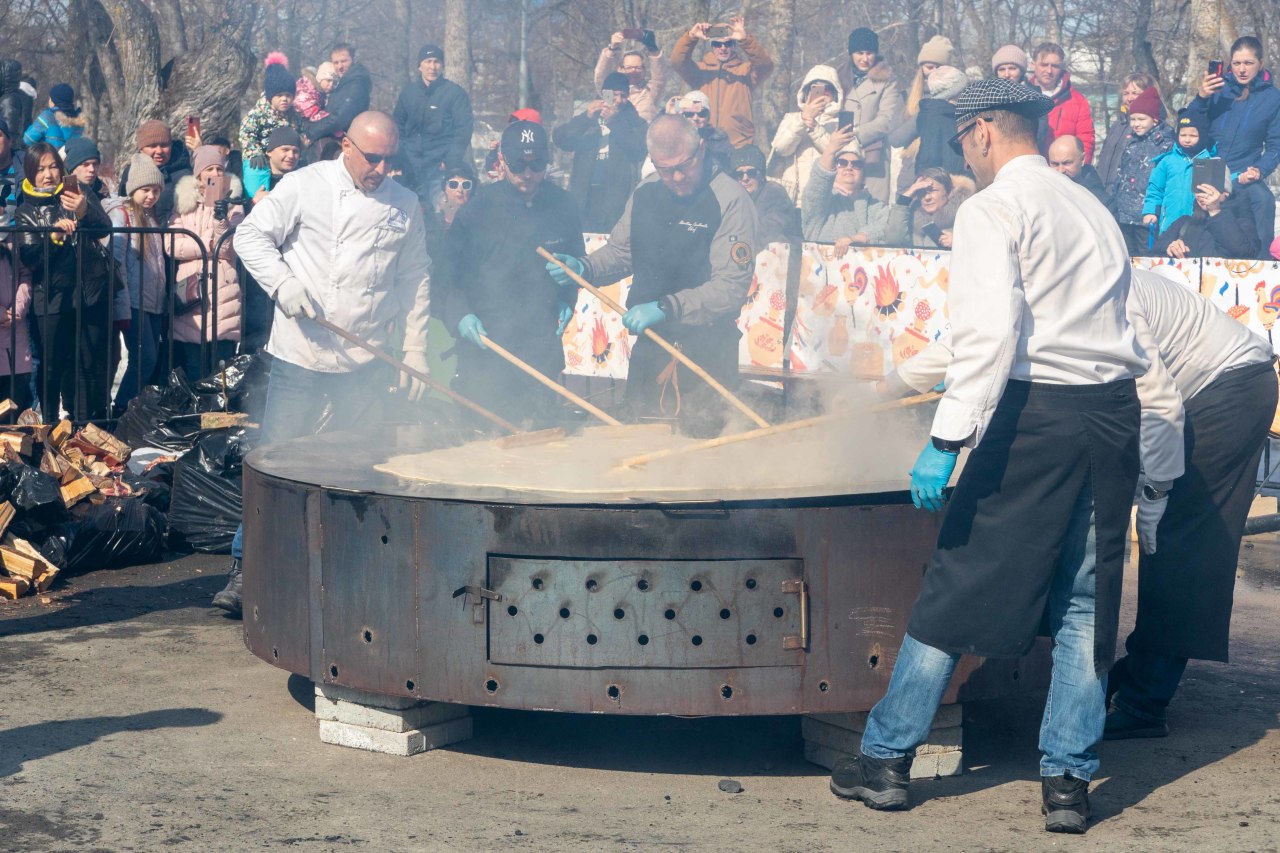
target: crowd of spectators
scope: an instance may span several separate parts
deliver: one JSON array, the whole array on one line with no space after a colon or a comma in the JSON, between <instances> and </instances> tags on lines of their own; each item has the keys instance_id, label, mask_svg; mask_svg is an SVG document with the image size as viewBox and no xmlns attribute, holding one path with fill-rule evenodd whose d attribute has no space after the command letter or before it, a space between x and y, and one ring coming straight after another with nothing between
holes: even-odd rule
<instances>
[{"instance_id":1,"label":"crowd of spectators","mask_svg":"<svg viewBox=\"0 0 1280 853\"><path fill-rule=\"evenodd\" d=\"M1134 255L1265 257L1272 249L1276 198L1265 182L1280 162L1280 98L1258 39L1245 35L1232 45L1219 72L1206 71L1180 111L1172 116L1155 79L1140 71L1123 77L1116 112L1089 100L1072 78L1067 51L1053 43L1002 46L988 59L962 56L943 34L925 41L909 74L893 68L881 54L878 34L865 26L852 29L843 55L808 68L795 92L794 108L768 129L755 112L756 90L774 70L774 59L738 16L723 24L696 23L665 54L652 30L616 31L595 60L592 95L547 134L568 165L566 186L586 232L608 233L620 219L637 184L656 178L644 144L649 122L662 113L684 115L698 131L710 163L736 180L756 208L760 240L830 242L837 257L862 244L949 250L957 207L976 190L954 142L955 100L972 78L974 65L1049 96L1055 105L1039 128L1040 150L1055 170L1094 193L1114 215ZM66 82L50 86L44 108L37 110L34 83L15 60L0 60L0 201L6 220L28 229L0 248L0 340L3 393L25 406L49 397L80 418L119 413L141 386L176 366L193 375L242 349L262 346L272 310L268 299L238 276L233 232L240 219L292 172L309 163L336 158L351 118L369 108L373 82L352 45L340 43L319 64L291 71L289 57L273 51L263 64L258 98L233 133L207 136L192 122L179 137L162 120L146 120L136 129L135 151L110 187L99 173L103 157L85 130L77 95ZM401 137L391 174L417 194L425 214L431 256L447 256L456 219L482 181L503 181L508 169L495 146L477 167L471 146L475 123L469 93L448 78L444 49L427 43L392 112ZM1226 161L1220 184L1196 183L1199 163ZM537 109L520 109L509 121L544 123ZM436 275L446 280L451 266L439 264Z\"/></svg>"}]
</instances>

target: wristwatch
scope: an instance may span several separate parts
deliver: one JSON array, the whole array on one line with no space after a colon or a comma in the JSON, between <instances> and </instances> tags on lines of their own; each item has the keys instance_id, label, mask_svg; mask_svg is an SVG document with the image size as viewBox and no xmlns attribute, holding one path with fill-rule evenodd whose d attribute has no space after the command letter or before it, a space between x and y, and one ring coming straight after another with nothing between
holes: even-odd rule
<instances>
[{"instance_id":1,"label":"wristwatch","mask_svg":"<svg viewBox=\"0 0 1280 853\"><path fill-rule=\"evenodd\" d=\"M1142 494L1145 499L1155 501L1166 498L1169 494L1171 490L1160 490L1149 484L1145 484L1142 488Z\"/></svg>"},{"instance_id":2,"label":"wristwatch","mask_svg":"<svg viewBox=\"0 0 1280 853\"><path fill-rule=\"evenodd\" d=\"M931 441L934 448L942 452L957 453L964 447L964 441L945 440L935 436L931 436Z\"/></svg>"}]
</instances>

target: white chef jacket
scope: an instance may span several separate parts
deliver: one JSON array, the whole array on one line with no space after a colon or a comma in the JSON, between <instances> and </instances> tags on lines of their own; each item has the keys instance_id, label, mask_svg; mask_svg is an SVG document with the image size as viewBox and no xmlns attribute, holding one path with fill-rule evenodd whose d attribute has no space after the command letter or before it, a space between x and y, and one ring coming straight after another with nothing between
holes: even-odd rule
<instances>
[{"instance_id":1,"label":"white chef jacket","mask_svg":"<svg viewBox=\"0 0 1280 853\"><path fill-rule=\"evenodd\" d=\"M1068 385L1100 384L1141 375L1149 365L1123 312L1131 270L1123 238L1111 215L1089 191L1048 167L1043 157L1025 154L1006 163L991 185L961 204L954 225L948 300L955 350L945 378L947 386L933 422L932 435L974 446L980 441L1009 379Z\"/></svg>"},{"instance_id":2,"label":"white chef jacket","mask_svg":"<svg viewBox=\"0 0 1280 853\"><path fill-rule=\"evenodd\" d=\"M371 194L357 186L344 165L343 156L335 160L319 162L288 174L238 226L235 237L236 252L249 272L272 298L285 280L298 279L321 309L321 316L377 347L387 347L396 321L405 318L404 352L426 351L430 260L426 252L424 218L416 195L388 178ZM347 342L307 318L288 318L277 306L267 352L292 364L318 372L347 373L373 360L372 354Z\"/></svg>"},{"instance_id":3,"label":"white chef jacket","mask_svg":"<svg viewBox=\"0 0 1280 853\"><path fill-rule=\"evenodd\" d=\"M1136 380L1141 406L1141 458L1145 480L1160 488L1166 488L1185 472L1183 427L1185 403L1230 369L1268 362L1274 357L1267 342L1196 293L1153 272L1134 269L1126 309L1138 341L1150 359L1150 370ZM923 394L944 378L951 358L951 334L945 331L937 340L896 368L902 382Z\"/></svg>"}]
</instances>

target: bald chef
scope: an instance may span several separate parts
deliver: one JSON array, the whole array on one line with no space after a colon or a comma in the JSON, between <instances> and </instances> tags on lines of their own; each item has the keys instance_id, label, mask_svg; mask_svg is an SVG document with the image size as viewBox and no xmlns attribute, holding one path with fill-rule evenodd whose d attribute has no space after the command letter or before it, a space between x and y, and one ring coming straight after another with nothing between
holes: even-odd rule
<instances>
[{"instance_id":1,"label":"bald chef","mask_svg":"<svg viewBox=\"0 0 1280 853\"><path fill-rule=\"evenodd\" d=\"M911 474L915 505L939 511L961 448L972 448L941 528L885 697L870 712L858 756L836 766L829 785L834 793L882 810L907 807L909 771L962 653L999 658L1019 657L1030 651L1043 616L1054 639L1053 668L1040 734L1043 815L1047 831L1083 833L1088 819L1087 785L1100 766L1094 746L1103 736L1107 668L1114 653L1125 540L1131 503L1139 472L1139 404L1134 380L1149 368L1124 311L1131 269L1120 230L1094 196L1048 166L1035 145L1038 120L1052 108L1052 100L1007 80L989 79L969 84L956 101L957 132L951 144L962 154L981 189L957 211L948 298L955 350L930 437Z\"/></svg>"}]
</instances>

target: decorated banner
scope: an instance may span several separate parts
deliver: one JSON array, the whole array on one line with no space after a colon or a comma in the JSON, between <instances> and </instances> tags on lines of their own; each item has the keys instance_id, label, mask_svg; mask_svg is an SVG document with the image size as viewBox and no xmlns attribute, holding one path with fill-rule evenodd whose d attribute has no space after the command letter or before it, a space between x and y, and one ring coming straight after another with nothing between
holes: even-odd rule
<instances>
[{"instance_id":1,"label":"decorated banner","mask_svg":"<svg viewBox=\"0 0 1280 853\"><path fill-rule=\"evenodd\" d=\"M1280 314L1280 262L1205 258L1203 262L1200 292L1244 325L1271 342L1273 350L1280 352L1280 332L1273 329Z\"/></svg>"},{"instance_id":2,"label":"decorated banner","mask_svg":"<svg viewBox=\"0 0 1280 853\"><path fill-rule=\"evenodd\" d=\"M1161 275L1194 291L1200 291L1202 261L1198 258L1179 259L1152 257L1135 257L1130 260L1134 268L1148 270Z\"/></svg>"},{"instance_id":3,"label":"decorated banner","mask_svg":"<svg viewBox=\"0 0 1280 853\"><path fill-rule=\"evenodd\" d=\"M562 333L567 375L626 379L630 353L636 337L628 333L622 324L620 315L606 307L592 294L580 288L574 314ZM632 280L629 276L617 283L601 288L608 296L624 306ZM585 247L589 254L607 243L607 235L595 234L584 234Z\"/></svg>"}]
</instances>

